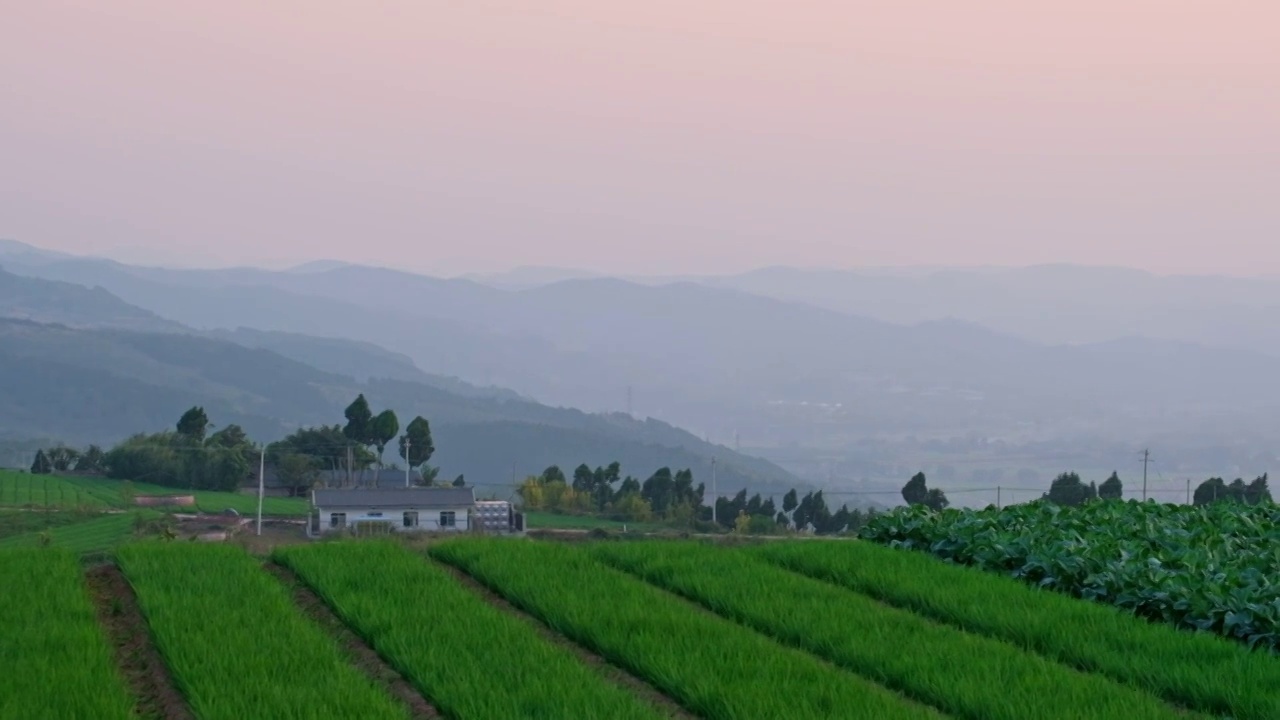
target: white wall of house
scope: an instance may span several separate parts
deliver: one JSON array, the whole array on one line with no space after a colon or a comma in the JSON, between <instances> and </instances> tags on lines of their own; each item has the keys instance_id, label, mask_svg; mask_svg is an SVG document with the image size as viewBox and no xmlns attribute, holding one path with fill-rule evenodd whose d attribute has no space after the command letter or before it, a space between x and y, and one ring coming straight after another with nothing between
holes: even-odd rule
<instances>
[{"instance_id":1,"label":"white wall of house","mask_svg":"<svg viewBox=\"0 0 1280 720\"><path fill-rule=\"evenodd\" d=\"M318 508L318 513L321 533L339 532L354 527L356 523L366 521L378 521L390 523L392 530L399 532L446 532L453 531L462 532L470 529L469 520L469 506L417 508L348 508L342 507ZM333 518L336 513L342 515L342 525L336 525ZM415 513L417 523L409 524L415 520L412 515L406 520L406 513ZM452 525L448 524L451 516Z\"/></svg>"}]
</instances>

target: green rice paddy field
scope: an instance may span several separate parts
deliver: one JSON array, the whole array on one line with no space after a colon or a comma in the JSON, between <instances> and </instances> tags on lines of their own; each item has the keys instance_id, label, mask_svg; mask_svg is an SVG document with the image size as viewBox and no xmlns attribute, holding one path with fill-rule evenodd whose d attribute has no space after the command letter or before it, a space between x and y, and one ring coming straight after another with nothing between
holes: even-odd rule
<instances>
[{"instance_id":1,"label":"green rice paddy field","mask_svg":"<svg viewBox=\"0 0 1280 720\"><path fill-rule=\"evenodd\" d=\"M122 493L124 482L105 478L31 474L0 470L0 508L117 509L134 507ZM190 491L145 483L131 482L128 489L135 495L194 495L197 509L207 513L218 513L230 508L242 514L256 513L257 497L253 495L211 491ZM269 497L264 499L264 515L305 517L308 502L301 498L281 498Z\"/></svg>"},{"instance_id":2,"label":"green rice paddy field","mask_svg":"<svg viewBox=\"0 0 1280 720\"><path fill-rule=\"evenodd\" d=\"M1149 621L1122 609L869 541L771 541L743 544L648 540L567 543L516 538L464 537L416 547L391 540L346 540L288 545L260 557L226 544L155 540L122 544L104 566L80 567L67 549L0 547L0 572L19 581L0 584L0 622L18 631L0 634L0 717L393 718L834 718L1101 719L1280 718L1280 657L1218 634ZM150 651L158 665L144 674L132 665ZM101 579L118 575L117 590L103 593Z\"/></svg>"}]
</instances>

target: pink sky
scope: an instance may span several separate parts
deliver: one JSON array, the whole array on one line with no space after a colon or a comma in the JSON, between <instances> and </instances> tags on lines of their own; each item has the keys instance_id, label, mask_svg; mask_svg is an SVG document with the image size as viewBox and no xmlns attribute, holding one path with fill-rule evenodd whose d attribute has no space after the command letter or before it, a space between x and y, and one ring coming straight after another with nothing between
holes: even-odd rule
<instances>
[{"instance_id":1,"label":"pink sky","mask_svg":"<svg viewBox=\"0 0 1280 720\"><path fill-rule=\"evenodd\" d=\"M771 264L814 266L1078 263L1135 265L1163 272L1280 273L1280 5L1271 0L1039 0L763 2L435 1L220 0L216 1L7 2L0 31L0 235L47 247L191 264L286 263L324 257L448 273L542 263L623 272L731 272Z\"/></svg>"}]
</instances>

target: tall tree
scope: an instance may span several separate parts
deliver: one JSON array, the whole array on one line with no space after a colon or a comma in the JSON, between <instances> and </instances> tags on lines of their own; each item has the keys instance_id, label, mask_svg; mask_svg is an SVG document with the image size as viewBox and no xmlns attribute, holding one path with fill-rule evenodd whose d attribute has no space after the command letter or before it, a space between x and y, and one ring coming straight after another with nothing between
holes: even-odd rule
<instances>
[{"instance_id":1,"label":"tall tree","mask_svg":"<svg viewBox=\"0 0 1280 720\"><path fill-rule=\"evenodd\" d=\"M613 485L621 480L620 463L615 461L606 467L597 467L594 472L593 499L597 510L603 511L614 495Z\"/></svg>"},{"instance_id":2,"label":"tall tree","mask_svg":"<svg viewBox=\"0 0 1280 720\"><path fill-rule=\"evenodd\" d=\"M435 449L432 438L429 422L421 416L416 416L408 425L399 442L399 454L411 468L416 468L428 462L433 454Z\"/></svg>"},{"instance_id":3,"label":"tall tree","mask_svg":"<svg viewBox=\"0 0 1280 720\"><path fill-rule=\"evenodd\" d=\"M386 445L395 438L400 428L398 418L392 410L388 409L380 413L371 421L370 436L377 451L379 466L384 466L383 457Z\"/></svg>"},{"instance_id":4,"label":"tall tree","mask_svg":"<svg viewBox=\"0 0 1280 720\"><path fill-rule=\"evenodd\" d=\"M59 445L49 448L46 452L46 457L51 466L52 470L56 472L66 472L71 470L75 467L80 455L79 451L64 445Z\"/></svg>"},{"instance_id":5,"label":"tall tree","mask_svg":"<svg viewBox=\"0 0 1280 720\"><path fill-rule=\"evenodd\" d=\"M52 463L50 462L43 449L38 449L30 469L31 474L50 474L52 471Z\"/></svg>"},{"instance_id":6,"label":"tall tree","mask_svg":"<svg viewBox=\"0 0 1280 720\"><path fill-rule=\"evenodd\" d=\"M343 429L343 435L354 444L361 445L371 445L373 415L369 405L363 394L359 394L357 398L345 409L344 416L347 421Z\"/></svg>"},{"instance_id":7,"label":"tall tree","mask_svg":"<svg viewBox=\"0 0 1280 720\"><path fill-rule=\"evenodd\" d=\"M540 476L541 480L544 484L555 483L567 484L567 479L564 473L558 465L552 465L545 469Z\"/></svg>"},{"instance_id":8,"label":"tall tree","mask_svg":"<svg viewBox=\"0 0 1280 720\"><path fill-rule=\"evenodd\" d=\"M904 485L901 492L904 499L911 506L922 505L939 511L949 506L949 501L942 490L928 488L925 473L919 472Z\"/></svg>"},{"instance_id":9,"label":"tall tree","mask_svg":"<svg viewBox=\"0 0 1280 720\"><path fill-rule=\"evenodd\" d=\"M578 466L574 471L573 476L572 487L576 492L591 493L594 488L596 480L596 475L587 464L583 463Z\"/></svg>"},{"instance_id":10,"label":"tall tree","mask_svg":"<svg viewBox=\"0 0 1280 720\"><path fill-rule=\"evenodd\" d=\"M1246 503L1247 487L1242 478L1238 478L1227 486L1227 492L1230 499L1235 502Z\"/></svg>"},{"instance_id":11,"label":"tall tree","mask_svg":"<svg viewBox=\"0 0 1280 720\"><path fill-rule=\"evenodd\" d=\"M925 500L921 503L935 511L941 511L950 505L949 501L942 490L937 488L933 488L928 490Z\"/></svg>"},{"instance_id":12,"label":"tall tree","mask_svg":"<svg viewBox=\"0 0 1280 720\"><path fill-rule=\"evenodd\" d=\"M1113 472L1102 484L1098 489L1098 497L1105 500L1120 500L1123 496L1123 485L1117 472Z\"/></svg>"},{"instance_id":13,"label":"tall tree","mask_svg":"<svg viewBox=\"0 0 1280 720\"><path fill-rule=\"evenodd\" d=\"M1071 472L1061 474L1052 481L1050 489L1046 496L1051 501L1059 505L1072 506L1080 505L1090 498L1090 486L1085 485L1077 473ZM1096 490L1092 493L1096 496Z\"/></svg>"},{"instance_id":14,"label":"tall tree","mask_svg":"<svg viewBox=\"0 0 1280 720\"><path fill-rule=\"evenodd\" d=\"M92 444L87 447L85 451L76 462L75 470L79 473L84 473L97 474L103 472L104 468L104 451L98 445Z\"/></svg>"},{"instance_id":15,"label":"tall tree","mask_svg":"<svg viewBox=\"0 0 1280 720\"><path fill-rule=\"evenodd\" d=\"M790 514L797 508L799 503L798 500L797 491L793 488L783 496L782 512Z\"/></svg>"},{"instance_id":16,"label":"tall tree","mask_svg":"<svg viewBox=\"0 0 1280 720\"><path fill-rule=\"evenodd\" d=\"M641 491L641 497L648 501L654 514L661 517L665 515L667 511L675 502L675 483L671 471L668 467L663 467L654 472L652 476L643 483Z\"/></svg>"},{"instance_id":17,"label":"tall tree","mask_svg":"<svg viewBox=\"0 0 1280 720\"><path fill-rule=\"evenodd\" d=\"M1268 475L1264 473L1249 484L1246 490L1246 502L1252 505L1263 504L1271 504L1272 498L1268 486Z\"/></svg>"},{"instance_id":18,"label":"tall tree","mask_svg":"<svg viewBox=\"0 0 1280 720\"><path fill-rule=\"evenodd\" d=\"M904 500L908 505L925 505L929 492L926 481L926 475L922 472L918 472L902 488L901 493Z\"/></svg>"},{"instance_id":19,"label":"tall tree","mask_svg":"<svg viewBox=\"0 0 1280 720\"><path fill-rule=\"evenodd\" d=\"M352 469L362 469L372 465L376 459L371 452L362 446L351 447L349 439L343 434L341 425L336 425L301 428L280 441L272 444L268 449L267 462L274 465L278 463L278 456L287 453L301 454L315 459L321 469L329 471L335 476L347 469L348 449L351 449Z\"/></svg>"},{"instance_id":20,"label":"tall tree","mask_svg":"<svg viewBox=\"0 0 1280 720\"><path fill-rule=\"evenodd\" d=\"M1196 489L1193 496L1193 505L1207 505L1215 502L1224 501L1230 499L1226 484L1222 478L1218 477L1214 477L1208 479L1199 485Z\"/></svg>"},{"instance_id":21,"label":"tall tree","mask_svg":"<svg viewBox=\"0 0 1280 720\"><path fill-rule=\"evenodd\" d=\"M209 422L208 417L203 407L193 406L184 413L179 420L176 427L178 434L200 444L204 441Z\"/></svg>"},{"instance_id":22,"label":"tall tree","mask_svg":"<svg viewBox=\"0 0 1280 720\"><path fill-rule=\"evenodd\" d=\"M454 487L465 487L466 485L464 474L460 474L453 480L452 485Z\"/></svg>"},{"instance_id":23,"label":"tall tree","mask_svg":"<svg viewBox=\"0 0 1280 720\"><path fill-rule=\"evenodd\" d=\"M318 462L315 457L289 452L280 455L275 463L276 472L282 486L287 489L290 495L295 496L303 495L319 481L319 471Z\"/></svg>"},{"instance_id":24,"label":"tall tree","mask_svg":"<svg viewBox=\"0 0 1280 720\"><path fill-rule=\"evenodd\" d=\"M222 447L238 447L242 445L249 444L249 440L244 430L238 424L228 424L208 437L208 443Z\"/></svg>"},{"instance_id":25,"label":"tall tree","mask_svg":"<svg viewBox=\"0 0 1280 720\"><path fill-rule=\"evenodd\" d=\"M622 480L614 498L615 503L621 498L631 494L639 495L641 491L641 484L639 480L629 475Z\"/></svg>"},{"instance_id":26,"label":"tall tree","mask_svg":"<svg viewBox=\"0 0 1280 720\"><path fill-rule=\"evenodd\" d=\"M242 455L246 464L252 468L256 469L259 452L254 446L243 429L238 424L229 424L210 435L206 443L208 445L235 451ZM254 471L252 475L257 476Z\"/></svg>"}]
</instances>

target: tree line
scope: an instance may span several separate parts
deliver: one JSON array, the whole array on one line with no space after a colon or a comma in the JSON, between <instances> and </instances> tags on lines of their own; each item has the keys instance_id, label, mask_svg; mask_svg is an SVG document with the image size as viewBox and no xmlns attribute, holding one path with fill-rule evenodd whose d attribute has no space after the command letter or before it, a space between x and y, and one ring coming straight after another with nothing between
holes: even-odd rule
<instances>
[{"instance_id":1,"label":"tree line","mask_svg":"<svg viewBox=\"0 0 1280 720\"><path fill-rule=\"evenodd\" d=\"M525 509L570 514L587 514L625 522L644 522L657 521L706 532L729 530L745 534L766 534L792 530L808 530L823 535L858 529L867 517L862 512L843 506L833 512L826 504L822 491L810 492L800 498L795 488L785 493L780 510L773 500L757 493L749 497L745 488L733 496L714 498L715 512L706 503L705 483L694 484L693 472L687 468L673 472L669 467L659 468L643 481L622 473L620 463L614 462L606 466L579 465L569 478L559 466L550 466L540 474L526 477L516 490Z\"/></svg>"},{"instance_id":2,"label":"tree line","mask_svg":"<svg viewBox=\"0 0 1280 720\"><path fill-rule=\"evenodd\" d=\"M1124 496L1124 486L1116 471L1100 484L1092 481L1086 484L1076 472L1061 473L1051 482L1049 490L1042 495L1042 499L1064 506L1076 506L1095 500L1122 500ZM1220 477L1210 478L1198 485L1192 497L1192 505L1205 505L1216 502L1236 502L1253 505L1273 502L1268 485L1268 475L1264 474L1247 483L1240 477L1228 484ZM921 505L936 510L942 510L950 505L942 490L928 488L925 474L921 472L913 476L902 489L903 500L909 505Z\"/></svg>"},{"instance_id":3,"label":"tree line","mask_svg":"<svg viewBox=\"0 0 1280 720\"><path fill-rule=\"evenodd\" d=\"M302 428L264 449L252 442L240 426L232 423L210 434L211 421L203 407L195 406L184 412L171 431L135 434L106 451L93 444L83 451L63 446L37 450L31 473L76 472L192 490L234 491L256 476L260 458L275 472L282 486L297 495L325 482L343 485L363 484L368 469L385 469L384 452L400 431L399 419L391 409L374 414L362 393L344 410L346 424ZM399 455L410 468L417 471L416 484L433 485L440 470L427 464L435 451L429 421L417 415L398 436ZM466 484L461 474L452 482L456 487Z\"/></svg>"}]
</instances>

